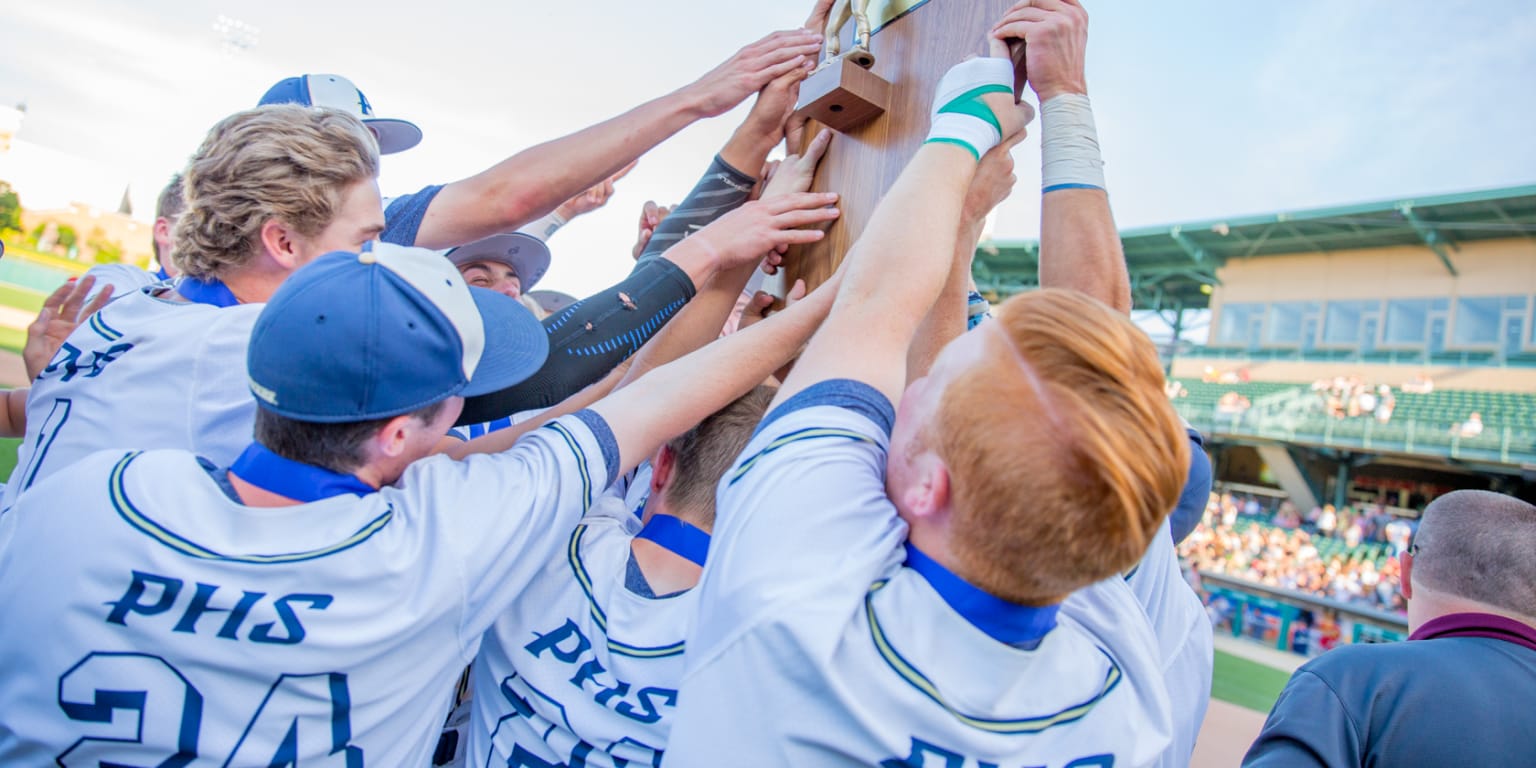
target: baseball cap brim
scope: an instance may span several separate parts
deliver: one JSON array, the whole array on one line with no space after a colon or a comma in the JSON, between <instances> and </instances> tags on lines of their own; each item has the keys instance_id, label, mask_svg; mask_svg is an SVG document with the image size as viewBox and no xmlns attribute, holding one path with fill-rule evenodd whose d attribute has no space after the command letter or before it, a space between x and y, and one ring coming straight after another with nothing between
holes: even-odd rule
<instances>
[{"instance_id":1,"label":"baseball cap brim","mask_svg":"<svg viewBox=\"0 0 1536 768\"><path fill-rule=\"evenodd\" d=\"M445 254L457 267L477 261L490 261L510 265L517 274L521 292L526 293L544 276L550 266L552 259L548 246L543 240L522 231L494 235L448 250Z\"/></svg>"},{"instance_id":2,"label":"baseball cap brim","mask_svg":"<svg viewBox=\"0 0 1536 768\"><path fill-rule=\"evenodd\" d=\"M509 388L527 379L540 369L547 359L549 350L548 335L541 324L530 311L517 301L489 289L468 287L484 323L485 348L469 381L459 394L466 397L483 395Z\"/></svg>"},{"instance_id":3,"label":"baseball cap brim","mask_svg":"<svg viewBox=\"0 0 1536 768\"><path fill-rule=\"evenodd\" d=\"M419 144L424 136L421 129L413 123L404 120L385 118L364 118L363 122L376 133L381 154L390 154L405 151Z\"/></svg>"}]
</instances>

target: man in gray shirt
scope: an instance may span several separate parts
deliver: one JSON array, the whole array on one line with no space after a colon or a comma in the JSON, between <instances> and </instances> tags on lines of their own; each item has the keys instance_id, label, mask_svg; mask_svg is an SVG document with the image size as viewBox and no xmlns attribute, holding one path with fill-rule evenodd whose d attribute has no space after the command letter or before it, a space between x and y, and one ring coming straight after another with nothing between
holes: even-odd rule
<instances>
[{"instance_id":1,"label":"man in gray shirt","mask_svg":"<svg viewBox=\"0 0 1536 768\"><path fill-rule=\"evenodd\" d=\"M1244 766L1377 766L1536 765L1536 507L1509 496L1482 491L1457 491L1439 498L1426 509L1413 545L1400 555L1403 593L1408 599L1410 639L1403 643L1352 646L1334 650L1302 666L1290 680L1245 759Z\"/></svg>"}]
</instances>

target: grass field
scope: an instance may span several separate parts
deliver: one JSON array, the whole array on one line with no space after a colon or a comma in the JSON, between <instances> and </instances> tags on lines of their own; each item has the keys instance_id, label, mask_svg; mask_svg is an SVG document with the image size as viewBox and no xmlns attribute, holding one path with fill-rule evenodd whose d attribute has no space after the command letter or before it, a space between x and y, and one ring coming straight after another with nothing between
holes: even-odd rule
<instances>
[{"instance_id":1,"label":"grass field","mask_svg":"<svg viewBox=\"0 0 1536 768\"><path fill-rule=\"evenodd\" d=\"M0 478L9 478L16 463L17 448L21 441L19 438L0 438Z\"/></svg>"},{"instance_id":2,"label":"grass field","mask_svg":"<svg viewBox=\"0 0 1536 768\"><path fill-rule=\"evenodd\" d=\"M1220 651L1215 651L1212 697L1252 710L1267 713L1272 707L1289 678L1290 673Z\"/></svg>"}]
</instances>

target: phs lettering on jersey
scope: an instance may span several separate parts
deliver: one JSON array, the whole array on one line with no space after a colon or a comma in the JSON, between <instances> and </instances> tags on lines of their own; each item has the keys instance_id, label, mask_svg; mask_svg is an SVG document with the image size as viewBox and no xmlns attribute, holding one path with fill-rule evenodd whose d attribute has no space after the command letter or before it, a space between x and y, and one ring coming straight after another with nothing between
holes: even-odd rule
<instances>
[{"instance_id":1,"label":"phs lettering on jersey","mask_svg":"<svg viewBox=\"0 0 1536 768\"><path fill-rule=\"evenodd\" d=\"M240 640L242 629L249 619L252 623L242 639L257 643L293 645L303 641L305 633L298 610L324 610L334 601L331 595L307 593L289 594L273 598L264 592L228 589L216 585L199 582L189 591L182 580L133 570L131 581L120 599L104 603L112 607L105 621L125 627L131 619L136 626L152 617L164 617L153 620L169 625L173 632L207 634L230 640ZM211 614L226 614L222 620L200 621ZM183 592L190 592L183 601Z\"/></svg>"},{"instance_id":2,"label":"phs lettering on jersey","mask_svg":"<svg viewBox=\"0 0 1536 768\"><path fill-rule=\"evenodd\" d=\"M613 678L592 652L592 643L580 630L574 621L567 619L562 626L544 634L535 633L536 639L523 648L536 658L548 658L571 665L575 671L569 682L584 692L591 685L597 703L625 717L641 723L655 723L662 718L661 707L675 707L678 693L674 688L643 687L630 698L631 684Z\"/></svg>"},{"instance_id":3,"label":"phs lettering on jersey","mask_svg":"<svg viewBox=\"0 0 1536 768\"><path fill-rule=\"evenodd\" d=\"M61 381L70 381L83 372L85 378L93 378L99 376L107 365L116 360L128 351L132 350L135 345L128 343L114 344L106 349L91 351L90 356L83 363L84 352L66 342L38 378L44 378L62 371Z\"/></svg>"},{"instance_id":4,"label":"phs lettering on jersey","mask_svg":"<svg viewBox=\"0 0 1536 768\"><path fill-rule=\"evenodd\" d=\"M914 737L911 741L911 750L907 758L892 758L880 762L881 768L1114 768L1114 756L1107 754L1094 755L1075 759L1061 766L1038 764L1029 764L1018 766L1007 766L970 758L958 752L935 745Z\"/></svg>"}]
</instances>

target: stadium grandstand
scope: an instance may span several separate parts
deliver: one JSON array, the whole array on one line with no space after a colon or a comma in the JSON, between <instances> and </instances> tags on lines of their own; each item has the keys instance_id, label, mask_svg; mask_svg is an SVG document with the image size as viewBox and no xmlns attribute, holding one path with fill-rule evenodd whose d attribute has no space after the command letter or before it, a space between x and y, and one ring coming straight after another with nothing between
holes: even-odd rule
<instances>
[{"instance_id":1,"label":"stadium grandstand","mask_svg":"<svg viewBox=\"0 0 1536 768\"><path fill-rule=\"evenodd\" d=\"M1171 330L1163 347L1177 409L1208 437L1218 480L1277 491L1305 512L1322 505L1373 504L1409 517L1439 493L1460 488L1485 488L1533 498L1536 450L1536 185L1133 229L1121 233L1139 316L1153 316ZM973 267L977 286L989 298L999 298L1037 285L1038 242L993 240L979 247ZM1208 333L1202 342L1189 341L1191 328L1204 324Z\"/></svg>"}]
</instances>

